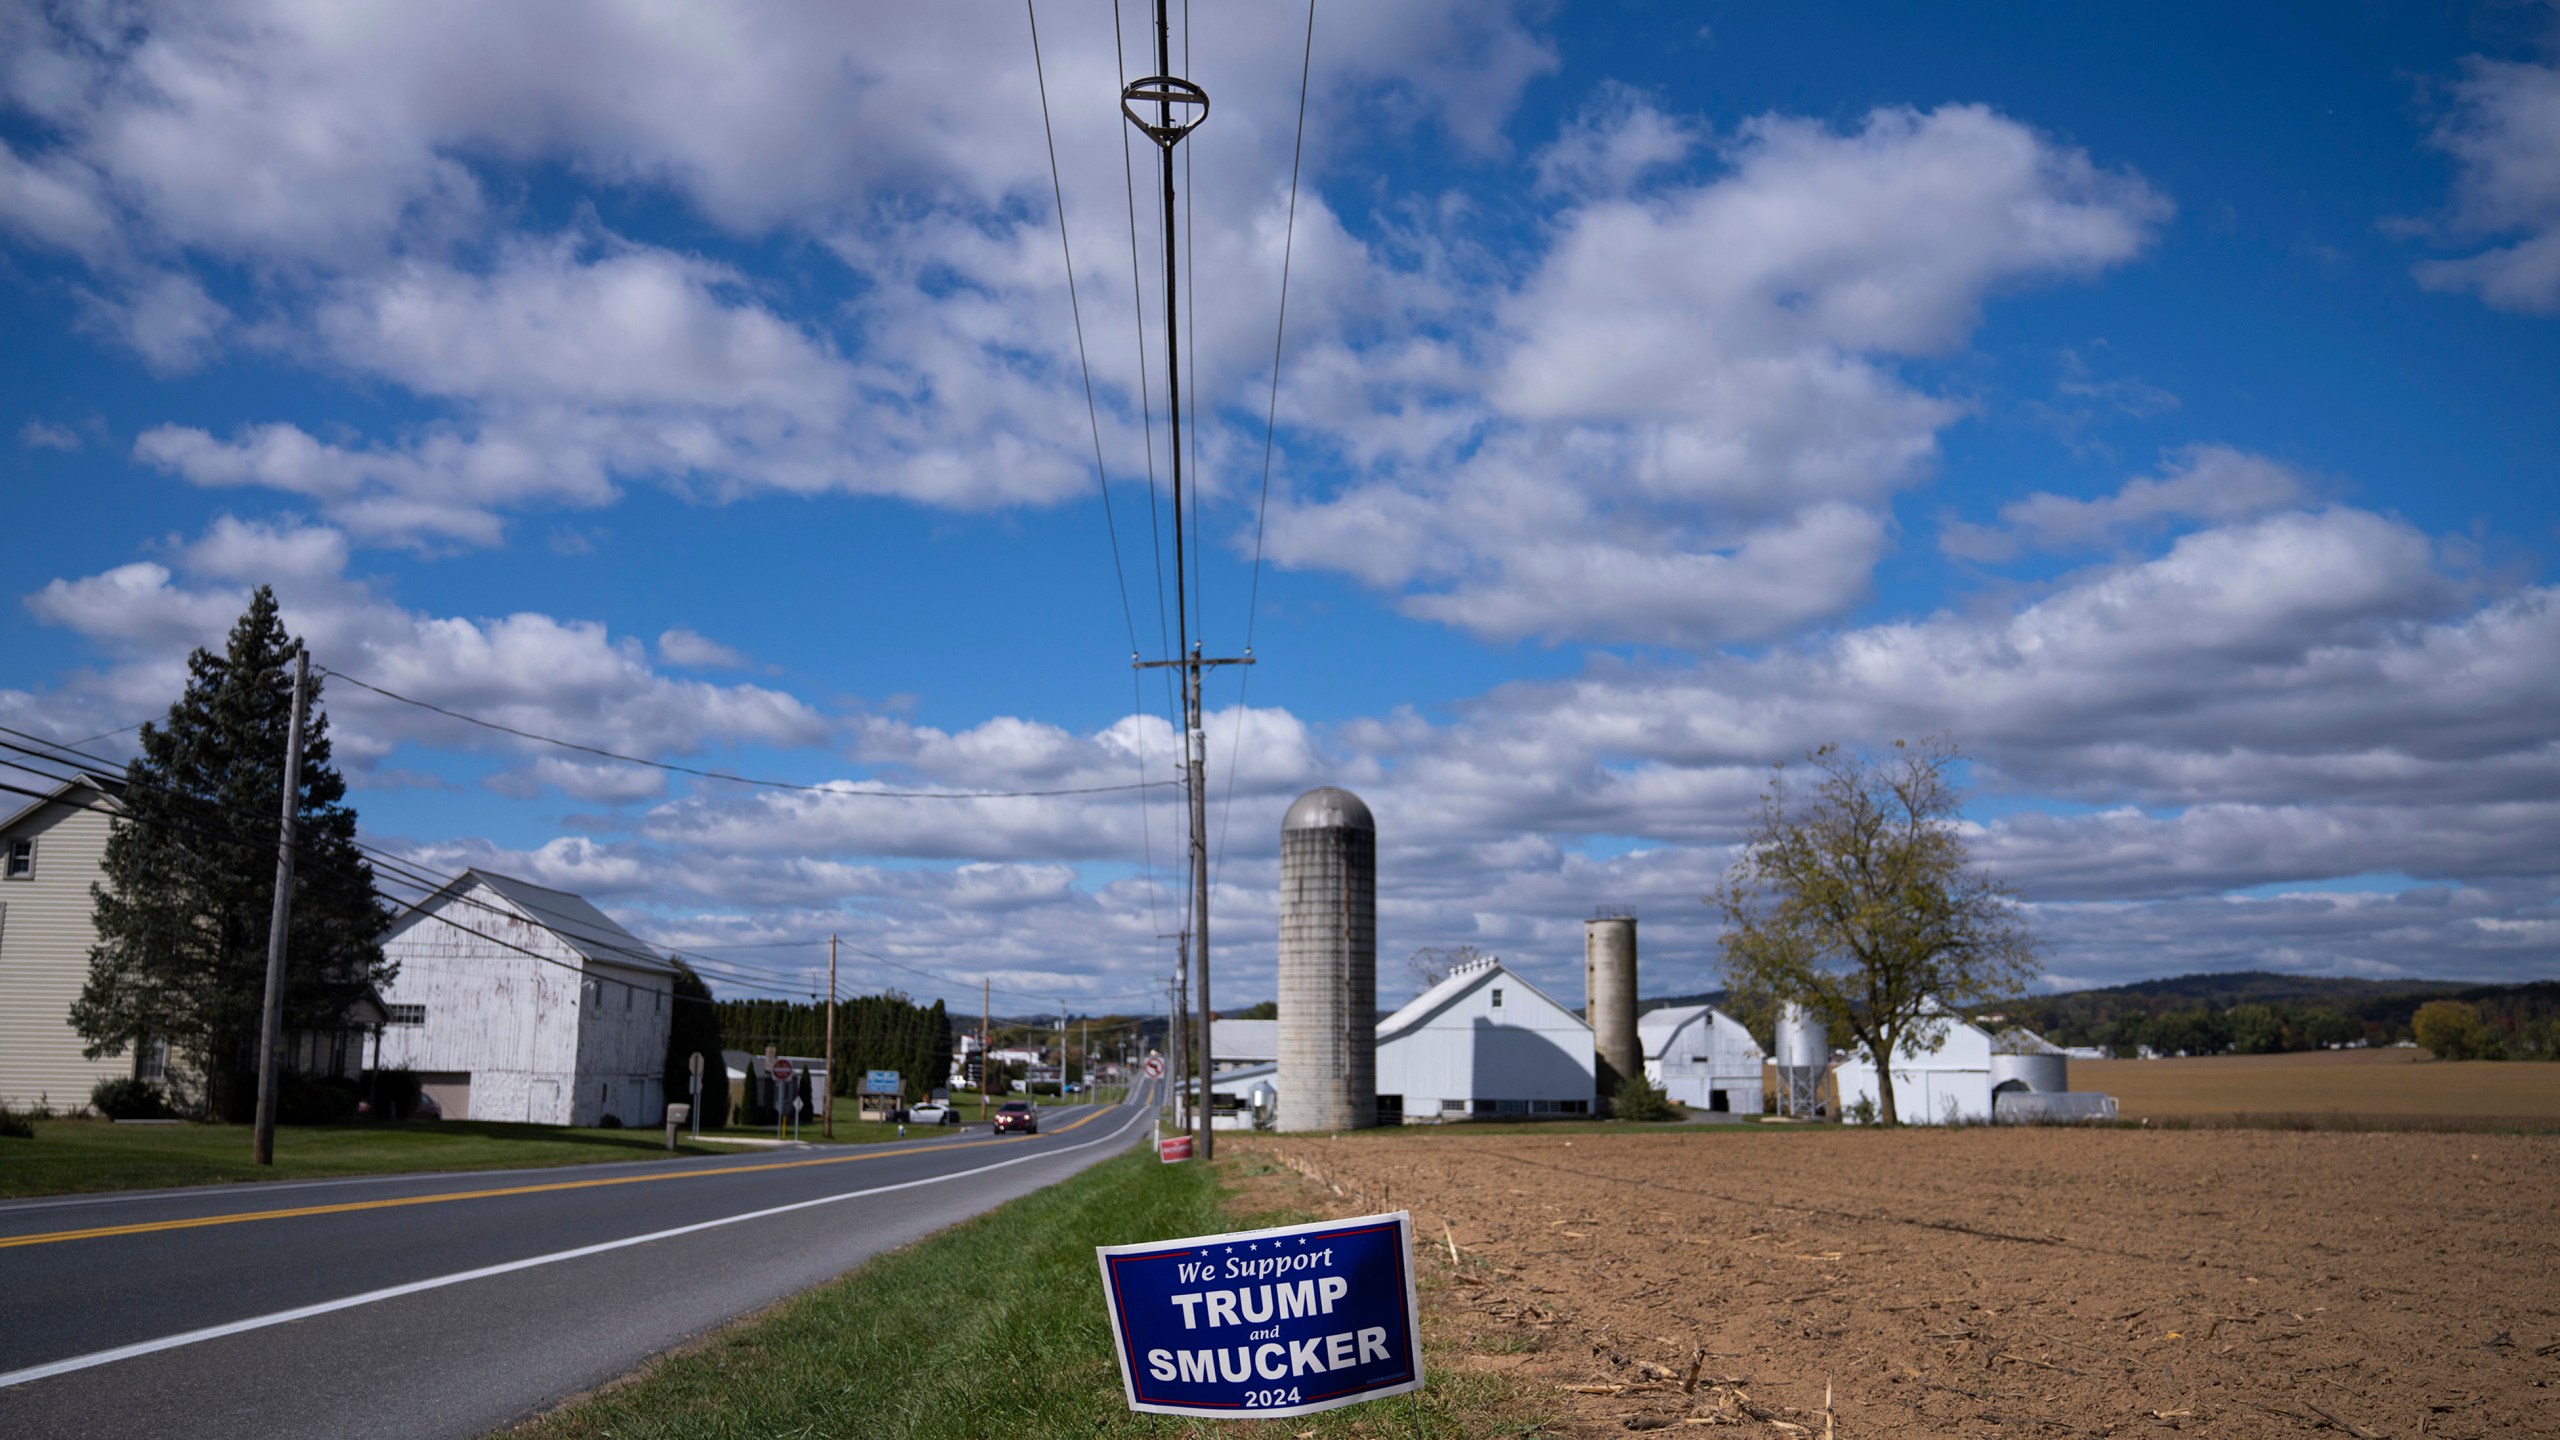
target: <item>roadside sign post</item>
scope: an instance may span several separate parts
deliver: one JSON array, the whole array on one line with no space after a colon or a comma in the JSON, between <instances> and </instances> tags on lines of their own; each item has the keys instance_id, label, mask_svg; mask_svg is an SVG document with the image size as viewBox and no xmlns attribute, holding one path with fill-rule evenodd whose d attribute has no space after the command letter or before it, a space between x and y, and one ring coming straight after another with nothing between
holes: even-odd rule
<instances>
[{"instance_id":1,"label":"roadside sign post","mask_svg":"<svg viewBox=\"0 0 2560 1440\"><path fill-rule=\"evenodd\" d=\"M702 1084L704 1061L702 1054L697 1051L689 1055L689 1086L691 1103L687 1112L691 1121L693 1138L699 1140Z\"/></svg>"},{"instance_id":2,"label":"roadside sign post","mask_svg":"<svg viewBox=\"0 0 2560 1440\"><path fill-rule=\"evenodd\" d=\"M796 1069L788 1059L774 1056L769 1045L768 1050L768 1070L773 1082L778 1140L784 1138L786 1120L796 1125L798 1098L791 1093L790 1085Z\"/></svg>"},{"instance_id":3,"label":"roadside sign post","mask_svg":"<svg viewBox=\"0 0 2560 1440\"><path fill-rule=\"evenodd\" d=\"M1096 1249L1127 1404L1137 1412L1237 1419L1297 1416L1420 1390L1424 1386L1409 1213L1397 1212L1344 1220Z\"/></svg>"}]
</instances>

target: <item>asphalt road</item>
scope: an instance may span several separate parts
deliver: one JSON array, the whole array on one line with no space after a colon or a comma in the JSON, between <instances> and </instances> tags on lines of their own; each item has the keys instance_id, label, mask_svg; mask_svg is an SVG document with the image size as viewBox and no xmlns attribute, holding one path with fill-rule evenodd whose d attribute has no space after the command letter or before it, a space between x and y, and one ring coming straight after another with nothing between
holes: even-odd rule
<instances>
[{"instance_id":1,"label":"asphalt road","mask_svg":"<svg viewBox=\"0 0 2560 1440\"><path fill-rule=\"evenodd\" d=\"M1120 1106L1043 1111L1043 1135L994 1137L977 1124L905 1142L597 1166L229 1186L0 1204L0 1437L461 1437L482 1435L630 1371L648 1357L938 1229L1064 1178L1147 1138L1154 1109L1144 1099Z\"/></svg>"}]
</instances>

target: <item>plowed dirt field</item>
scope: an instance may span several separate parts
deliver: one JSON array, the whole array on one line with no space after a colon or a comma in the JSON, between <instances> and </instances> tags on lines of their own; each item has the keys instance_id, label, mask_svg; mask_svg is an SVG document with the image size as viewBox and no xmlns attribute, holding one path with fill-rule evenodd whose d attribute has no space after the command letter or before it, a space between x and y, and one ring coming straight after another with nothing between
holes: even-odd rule
<instances>
[{"instance_id":1,"label":"plowed dirt field","mask_svg":"<svg viewBox=\"0 0 2560 1440\"><path fill-rule=\"evenodd\" d=\"M2560 1137L2229 1131L1737 1131L1690 1128L1635 1134L1441 1133L1221 1140L1222 1155L1279 1160L1292 1202L1331 1216L1409 1208L1432 1248L1434 1327L1459 1335L1468 1363L1555 1390L1574 1435L1737 1426L1736 1434L1890 1436L2189 1433L2218 1436L2560 1436Z\"/></svg>"}]
</instances>

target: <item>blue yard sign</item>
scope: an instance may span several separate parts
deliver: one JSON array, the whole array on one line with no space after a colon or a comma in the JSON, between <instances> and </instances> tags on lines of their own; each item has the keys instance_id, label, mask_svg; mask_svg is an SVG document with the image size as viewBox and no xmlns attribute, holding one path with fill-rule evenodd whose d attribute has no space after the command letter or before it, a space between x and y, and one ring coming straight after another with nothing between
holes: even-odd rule
<instances>
[{"instance_id":1,"label":"blue yard sign","mask_svg":"<svg viewBox=\"0 0 2560 1440\"><path fill-rule=\"evenodd\" d=\"M1409 1214L1398 1212L1348 1220L1098 1249L1106 1300L1129 1405L1140 1412L1232 1418L1286 1417L1418 1390L1423 1384Z\"/></svg>"}]
</instances>

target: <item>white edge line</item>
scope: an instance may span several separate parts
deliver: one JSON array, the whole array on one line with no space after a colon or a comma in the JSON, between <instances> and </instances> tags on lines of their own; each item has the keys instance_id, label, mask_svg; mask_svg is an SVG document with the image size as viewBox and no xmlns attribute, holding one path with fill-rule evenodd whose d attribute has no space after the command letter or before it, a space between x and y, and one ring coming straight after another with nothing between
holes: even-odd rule
<instances>
[{"instance_id":1,"label":"white edge line","mask_svg":"<svg viewBox=\"0 0 2560 1440\"><path fill-rule=\"evenodd\" d=\"M440 1276L109 1349L0 1374L0 1390L54 1376L455 1285L830 1204L956 1180L1112 1143L1154 1112L1142 1109L1110 1135L1053 1150L1041 1151L958 1172L827 1196Z\"/></svg>"}]
</instances>

